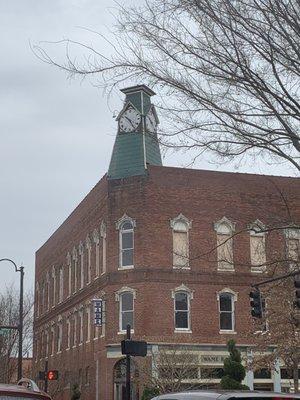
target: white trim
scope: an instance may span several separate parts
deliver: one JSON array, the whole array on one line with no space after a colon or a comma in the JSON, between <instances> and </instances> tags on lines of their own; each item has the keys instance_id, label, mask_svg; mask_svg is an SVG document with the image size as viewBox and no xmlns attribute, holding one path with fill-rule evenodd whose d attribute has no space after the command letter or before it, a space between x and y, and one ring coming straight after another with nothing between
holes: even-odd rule
<instances>
[{"instance_id":1,"label":"white trim","mask_svg":"<svg viewBox=\"0 0 300 400\"><path fill-rule=\"evenodd\" d=\"M180 232L186 232L190 229L192 228L192 220L190 220L181 213L178 216L170 220L170 225L173 230ZM179 230L175 229L176 225L177 222L181 222L185 224L187 228L186 230Z\"/></svg>"},{"instance_id":2,"label":"white trim","mask_svg":"<svg viewBox=\"0 0 300 400\"><path fill-rule=\"evenodd\" d=\"M217 297L219 313L219 333L234 333L235 331L236 322L235 309L235 302L237 301L237 297L238 293L229 288L225 288L218 292L217 293ZM231 308L232 308L231 312L227 311L224 311L231 314L231 318L232 328L230 329L221 329L220 325L221 319L221 312L225 312L220 310L220 295L222 295L223 294L230 294L231 296Z\"/></svg>"},{"instance_id":3,"label":"white trim","mask_svg":"<svg viewBox=\"0 0 300 400\"><path fill-rule=\"evenodd\" d=\"M184 333L187 332L191 332L191 301L193 298L193 291L191 290L183 284L173 290L172 291L173 304L174 314L174 331L176 332L180 332ZM187 314L187 320L188 326L185 328L177 328L176 325L176 311L180 311L188 313ZM183 293L186 295L187 301L187 310L176 310L176 294L180 294L178 293Z\"/></svg>"},{"instance_id":4,"label":"white trim","mask_svg":"<svg viewBox=\"0 0 300 400\"><path fill-rule=\"evenodd\" d=\"M256 220L248 225L248 228L250 236L264 236L266 235L265 228L266 230L266 226L258 219L256 219Z\"/></svg>"},{"instance_id":5,"label":"white trim","mask_svg":"<svg viewBox=\"0 0 300 400\"><path fill-rule=\"evenodd\" d=\"M121 224L122 226L124 222L131 222L133 226L133 228L136 228L136 221L125 213L124 213L122 217L118 220L116 222L116 229L119 230L120 230Z\"/></svg>"},{"instance_id":6,"label":"white trim","mask_svg":"<svg viewBox=\"0 0 300 400\"><path fill-rule=\"evenodd\" d=\"M224 216L219 220L214 223L214 229L217 233L222 234L230 234L234 233L236 223L234 223ZM227 227L228 229L225 233L224 228L224 227L226 228Z\"/></svg>"}]
</instances>

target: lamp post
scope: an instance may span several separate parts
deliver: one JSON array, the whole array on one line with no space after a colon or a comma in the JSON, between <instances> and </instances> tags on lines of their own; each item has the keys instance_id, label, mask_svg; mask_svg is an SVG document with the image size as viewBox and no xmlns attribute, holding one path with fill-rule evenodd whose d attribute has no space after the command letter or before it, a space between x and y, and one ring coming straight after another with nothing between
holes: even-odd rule
<instances>
[{"instance_id":1,"label":"lamp post","mask_svg":"<svg viewBox=\"0 0 300 400\"><path fill-rule=\"evenodd\" d=\"M22 362L23 354L22 356L23 350L23 293L24 287L23 289L24 277L24 268L25 267L21 266L18 268L15 262L10 259L6 258L2 258L4 259L0 259L0 262L5 261L9 262L13 264L16 272L20 272L20 287L19 308L19 323L17 327L11 327L11 329L17 329L19 334L18 337L18 379L19 381L22 377Z\"/></svg>"}]
</instances>

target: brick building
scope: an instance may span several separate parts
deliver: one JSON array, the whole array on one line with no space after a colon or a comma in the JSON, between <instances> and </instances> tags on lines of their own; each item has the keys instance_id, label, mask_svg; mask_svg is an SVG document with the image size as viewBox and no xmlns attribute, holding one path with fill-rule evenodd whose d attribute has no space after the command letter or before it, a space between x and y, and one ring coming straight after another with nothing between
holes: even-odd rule
<instances>
[{"instance_id":1,"label":"brick building","mask_svg":"<svg viewBox=\"0 0 300 400\"><path fill-rule=\"evenodd\" d=\"M34 345L34 371L42 370L47 358L50 368L60 369L60 381L51 384L53 391L61 398L70 398L70 384L77 382L81 387L83 399L121 400L125 381L120 346L127 323L131 323L133 339L147 340L149 354L156 354L168 344L184 344L186 350L195 354L195 369L191 381L200 385L205 382L203 370L220 371L226 352L226 343L229 338L234 338L243 354L250 356L255 340L249 334L252 328L248 295L250 284L263 276L266 270L264 264L275 251L285 251L287 238L299 242L298 232L273 232L266 234L253 228L267 226L279 220L286 220L286 209L276 187L283 191L296 218L300 216L300 190L297 178L265 176L163 167L155 134L158 118L151 101L152 91L144 85L122 90L125 95L124 106L118 117L118 131L108 172L42 247L36 253ZM278 389L289 385L285 369L263 372L257 376L248 371L244 382L252 388ZM103 299L104 309L104 322L102 327L95 327L91 302L94 298ZM211 387L219 381L217 375L208 383ZM139 398L137 385L133 391L133 399Z\"/></svg>"}]
</instances>

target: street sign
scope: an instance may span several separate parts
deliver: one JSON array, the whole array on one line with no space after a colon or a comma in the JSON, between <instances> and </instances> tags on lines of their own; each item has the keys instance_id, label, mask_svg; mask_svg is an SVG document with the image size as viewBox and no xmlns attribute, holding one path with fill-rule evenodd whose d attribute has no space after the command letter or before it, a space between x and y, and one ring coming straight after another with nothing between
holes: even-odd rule
<instances>
[{"instance_id":1,"label":"street sign","mask_svg":"<svg viewBox=\"0 0 300 400\"><path fill-rule=\"evenodd\" d=\"M93 302L94 314L94 325L97 326L102 326L103 322L103 300L101 299L93 299L92 302Z\"/></svg>"},{"instance_id":2,"label":"street sign","mask_svg":"<svg viewBox=\"0 0 300 400\"><path fill-rule=\"evenodd\" d=\"M122 354L124 354L134 356L140 356L145 357L147 354L147 342L143 341L123 340L121 342L121 350Z\"/></svg>"},{"instance_id":3,"label":"street sign","mask_svg":"<svg viewBox=\"0 0 300 400\"><path fill-rule=\"evenodd\" d=\"M10 330L11 329L5 328L0 328L0 336L7 336L9 334Z\"/></svg>"}]
</instances>

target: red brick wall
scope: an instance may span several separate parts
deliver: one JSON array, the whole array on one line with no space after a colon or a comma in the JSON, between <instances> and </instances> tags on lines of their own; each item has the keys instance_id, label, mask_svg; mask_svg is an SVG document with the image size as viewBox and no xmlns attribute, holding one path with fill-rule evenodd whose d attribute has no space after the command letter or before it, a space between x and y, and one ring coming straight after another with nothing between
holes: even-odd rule
<instances>
[{"instance_id":1,"label":"red brick wall","mask_svg":"<svg viewBox=\"0 0 300 400\"><path fill-rule=\"evenodd\" d=\"M246 225L259 219L266 225L276 225L288 221L289 216L281 194L286 198L294 222L300 222L300 187L296 178L267 177L248 174L225 173L150 166L148 177L137 177L124 180L107 182L105 176L36 254L36 280L41 281L52 266L66 265L66 254L105 220L107 224L107 273L77 294L66 299L68 280L65 276L65 293L64 302L35 320L35 330L40 329L59 315L65 316L77 305L94 297L103 289L106 294L106 336L90 343L49 358L49 365L64 370L84 368L89 365L92 373L90 387L83 387L84 398L94 398L95 388L95 357L99 357L101 399L112 399L113 366L117 359L106 359L106 345L120 342L122 336L118 335L118 303L115 299L115 292L125 285L136 290L134 337L153 342L163 342L206 343L225 344L231 335L220 335L217 292L227 286L237 293L238 299L235 305L237 334L233 335L239 344L250 344L252 340L248 333L251 328L248 291L251 283L259 278L256 274L251 274L249 262L250 258L249 233L245 231ZM217 272L216 254L212 250L216 244L216 234L212 224L224 216L236 224L236 232L243 231L234 238L234 252L235 272ZM186 271L172 269L172 232L169 221L181 213L193 223L189 232L190 252L190 270ZM135 238L134 270L118 271L119 257L118 233L115 223L125 213L136 221ZM174 308L171 291L183 283L194 291L191 303L191 323L192 333L174 333ZM282 252L284 247L283 233L275 231L266 235L267 258L276 257L276 252ZM37 371L43 361L34 364Z\"/></svg>"}]
</instances>

